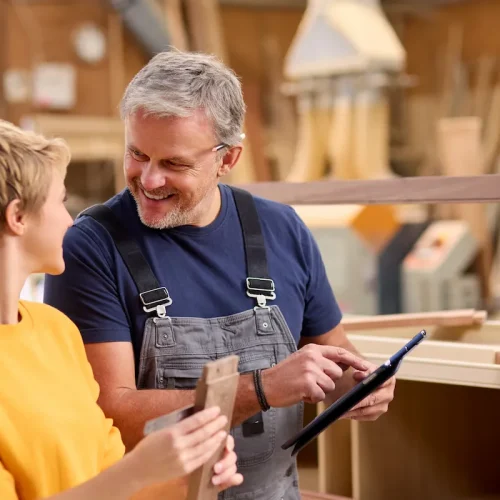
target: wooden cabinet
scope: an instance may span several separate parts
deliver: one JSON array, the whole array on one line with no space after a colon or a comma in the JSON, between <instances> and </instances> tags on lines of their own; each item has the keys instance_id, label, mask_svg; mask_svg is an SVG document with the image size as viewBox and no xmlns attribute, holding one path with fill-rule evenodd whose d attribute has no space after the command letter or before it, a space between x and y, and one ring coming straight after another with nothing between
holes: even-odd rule
<instances>
[{"instance_id":1,"label":"wooden cabinet","mask_svg":"<svg viewBox=\"0 0 500 500\"><path fill-rule=\"evenodd\" d=\"M298 455L302 487L325 493L341 495L358 500L430 500L487 499L500 498L500 390L500 366L497 353L500 349L500 323L491 321L474 327L427 327L428 338L404 360L397 377L396 393L388 413L375 422L340 421L332 425ZM369 360L378 364L384 361L418 331L415 327L405 327L349 333L350 339ZM323 406L308 408L307 418L311 419Z\"/></svg>"}]
</instances>

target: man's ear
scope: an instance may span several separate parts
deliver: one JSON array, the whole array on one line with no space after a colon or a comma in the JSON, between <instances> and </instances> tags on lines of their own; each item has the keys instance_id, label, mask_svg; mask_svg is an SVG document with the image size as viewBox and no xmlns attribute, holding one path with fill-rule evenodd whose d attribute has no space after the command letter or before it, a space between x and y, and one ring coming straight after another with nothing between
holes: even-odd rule
<instances>
[{"instance_id":1,"label":"man's ear","mask_svg":"<svg viewBox=\"0 0 500 500\"><path fill-rule=\"evenodd\" d=\"M23 235L26 230L26 219L27 219L25 211L23 210L22 203L19 199L15 199L10 202L7 207L5 213L5 230L9 232L13 235L19 236Z\"/></svg>"},{"instance_id":2,"label":"man's ear","mask_svg":"<svg viewBox=\"0 0 500 500\"><path fill-rule=\"evenodd\" d=\"M238 161L240 157L243 147L241 146L234 146L228 150L224 156L223 156L221 165L220 165L217 173L218 177L222 177L228 174L234 167Z\"/></svg>"}]
</instances>

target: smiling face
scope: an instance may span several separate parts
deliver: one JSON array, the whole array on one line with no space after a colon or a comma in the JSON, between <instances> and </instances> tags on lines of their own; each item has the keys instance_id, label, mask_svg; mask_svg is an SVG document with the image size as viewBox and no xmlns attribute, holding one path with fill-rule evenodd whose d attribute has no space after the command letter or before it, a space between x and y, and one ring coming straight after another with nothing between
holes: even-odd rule
<instances>
[{"instance_id":1,"label":"smiling face","mask_svg":"<svg viewBox=\"0 0 500 500\"><path fill-rule=\"evenodd\" d=\"M206 226L216 217L220 204L220 196L217 187L219 177L226 174L237 160L240 148L232 148L222 159L212 150L216 144L215 134L211 123L201 110L188 117L172 117L160 118L136 113L126 118L126 150L124 166L127 184L137 204L140 219L147 227L162 229L186 225Z\"/></svg>"}]
</instances>

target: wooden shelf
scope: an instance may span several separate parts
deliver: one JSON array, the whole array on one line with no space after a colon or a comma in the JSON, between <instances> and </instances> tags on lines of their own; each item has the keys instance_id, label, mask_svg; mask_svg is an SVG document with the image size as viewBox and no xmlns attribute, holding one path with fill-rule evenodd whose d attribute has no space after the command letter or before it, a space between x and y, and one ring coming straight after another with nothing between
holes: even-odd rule
<instances>
[{"instance_id":1,"label":"wooden shelf","mask_svg":"<svg viewBox=\"0 0 500 500\"><path fill-rule=\"evenodd\" d=\"M500 367L498 363L500 348L500 324L493 322L486 322L482 326L449 328L435 327L426 328L428 337L415 351L407 355L397 375L397 379L491 388L500 388ZM371 330L368 334L348 334L349 338L365 357L374 363L380 364L405 344L417 332L416 327ZM443 335L448 338L442 341Z\"/></svg>"},{"instance_id":2,"label":"wooden shelf","mask_svg":"<svg viewBox=\"0 0 500 500\"><path fill-rule=\"evenodd\" d=\"M495 455L494 450L500 449L500 435L497 431L500 418L500 367L497 362L500 349L500 322L487 321L480 325L452 327L435 326L427 327L428 338L405 358L398 373L395 397L387 414L374 422L359 422L340 420L324 431L317 440L317 473L304 471L304 477L308 475L307 485L310 490L357 500L379 500L394 499L417 500L474 500L500 499L500 485L497 460L487 458ZM383 328L348 333L349 338L362 354L375 363L382 363L419 330L413 327ZM318 404L316 412L324 411L324 405ZM312 483L317 476L316 488Z\"/></svg>"}]
</instances>

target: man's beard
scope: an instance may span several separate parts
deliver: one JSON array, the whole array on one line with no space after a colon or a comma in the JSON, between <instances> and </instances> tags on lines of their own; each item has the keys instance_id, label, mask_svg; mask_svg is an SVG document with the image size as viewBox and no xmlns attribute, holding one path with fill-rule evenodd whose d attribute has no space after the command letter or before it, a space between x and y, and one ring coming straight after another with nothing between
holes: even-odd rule
<instances>
[{"instance_id":1,"label":"man's beard","mask_svg":"<svg viewBox=\"0 0 500 500\"><path fill-rule=\"evenodd\" d=\"M139 190L143 190L141 185L139 179L135 179L129 184L129 189L136 203L137 211L141 222L148 227L161 230L193 224L200 216L205 208L202 202L206 197L210 190L209 186L203 186L196 198L198 201L193 207L183 207L182 201L180 193L171 191L165 192L158 191L150 192L150 194L160 196L166 196L174 193L177 197L176 204L170 209L168 213L161 216L145 218L141 210Z\"/></svg>"}]
</instances>

